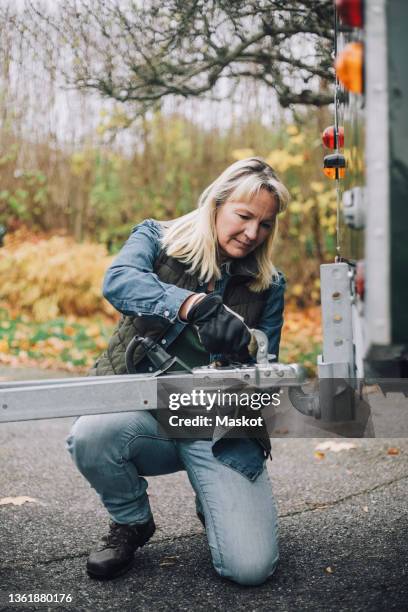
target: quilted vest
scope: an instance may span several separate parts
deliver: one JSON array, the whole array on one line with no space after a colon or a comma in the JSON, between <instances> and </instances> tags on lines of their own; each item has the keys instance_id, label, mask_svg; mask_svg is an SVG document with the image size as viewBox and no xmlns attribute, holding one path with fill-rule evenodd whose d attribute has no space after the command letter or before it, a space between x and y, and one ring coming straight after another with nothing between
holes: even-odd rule
<instances>
[{"instance_id":1,"label":"quilted vest","mask_svg":"<svg viewBox=\"0 0 408 612\"><path fill-rule=\"evenodd\" d=\"M107 350L99 356L88 375L99 375L126 374L125 352L128 345L135 335L149 337L156 341L160 340L166 333L172 323L166 320L157 317L129 316L122 316L109 342ZM223 302L243 318L250 328L256 327L262 313L267 297L268 290L257 292L251 291L247 286L252 279L250 274L238 273L229 277L223 296ZM196 291L199 283L197 274L187 273L187 265L168 255L161 249L154 266L154 271L162 282L174 285L192 291ZM134 363L135 367L145 356L145 349L139 345L134 352Z\"/></svg>"}]
</instances>

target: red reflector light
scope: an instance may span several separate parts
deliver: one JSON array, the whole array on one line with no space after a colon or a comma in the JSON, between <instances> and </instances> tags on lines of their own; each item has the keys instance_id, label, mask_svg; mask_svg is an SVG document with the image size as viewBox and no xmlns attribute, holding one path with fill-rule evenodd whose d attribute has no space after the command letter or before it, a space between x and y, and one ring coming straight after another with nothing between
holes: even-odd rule
<instances>
[{"instance_id":1,"label":"red reflector light","mask_svg":"<svg viewBox=\"0 0 408 612\"><path fill-rule=\"evenodd\" d=\"M365 273L364 260L359 260L356 265L355 286L357 295L364 301L365 289Z\"/></svg>"},{"instance_id":2,"label":"red reflector light","mask_svg":"<svg viewBox=\"0 0 408 612\"><path fill-rule=\"evenodd\" d=\"M362 28L363 26L363 0L336 0L336 6L340 20L344 24L351 27Z\"/></svg>"},{"instance_id":3,"label":"red reflector light","mask_svg":"<svg viewBox=\"0 0 408 612\"><path fill-rule=\"evenodd\" d=\"M340 148L344 148L344 129L341 125L338 129L337 136L337 143L336 140L336 133L335 126L328 126L324 131L322 135L322 139L323 143L326 147L331 149Z\"/></svg>"}]
</instances>

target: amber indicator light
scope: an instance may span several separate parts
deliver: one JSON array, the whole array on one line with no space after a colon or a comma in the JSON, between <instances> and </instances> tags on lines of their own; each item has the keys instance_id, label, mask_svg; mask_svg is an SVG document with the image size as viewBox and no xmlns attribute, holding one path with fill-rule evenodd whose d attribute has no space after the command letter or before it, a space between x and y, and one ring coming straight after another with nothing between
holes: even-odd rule
<instances>
[{"instance_id":1,"label":"amber indicator light","mask_svg":"<svg viewBox=\"0 0 408 612\"><path fill-rule=\"evenodd\" d=\"M343 50L338 56L335 62L336 75L339 80L349 92L361 94L363 93L363 44L360 42L352 42L347 44Z\"/></svg>"},{"instance_id":2,"label":"amber indicator light","mask_svg":"<svg viewBox=\"0 0 408 612\"><path fill-rule=\"evenodd\" d=\"M346 164L344 155L337 153L331 154L324 157L324 166L323 171L326 176L331 179L340 179L344 178L345 174L345 170Z\"/></svg>"}]
</instances>

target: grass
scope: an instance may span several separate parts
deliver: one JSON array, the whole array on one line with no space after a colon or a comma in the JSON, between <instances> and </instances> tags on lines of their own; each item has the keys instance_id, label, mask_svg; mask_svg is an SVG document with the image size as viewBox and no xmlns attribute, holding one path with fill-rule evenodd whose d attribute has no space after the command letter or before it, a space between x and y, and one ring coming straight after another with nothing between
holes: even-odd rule
<instances>
[{"instance_id":1,"label":"grass","mask_svg":"<svg viewBox=\"0 0 408 612\"><path fill-rule=\"evenodd\" d=\"M1 308L0 313L0 363L15 365L30 365L34 364L38 367L66 369L79 372L86 371L100 352L106 348L108 340L113 330L114 323L98 318L87 319L61 318L39 323L31 320L24 316L12 317L7 309Z\"/></svg>"},{"instance_id":2,"label":"grass","mask_svg":"<svg viewBox=\"0 0 408 612\"><path fill-rule=\"evenodd\" d=\"M59 318L45 322L37 322L26 316L13 316L8 308L2 307L0 311L0 363L13 366L38 367L48 369L61 369L84 374L97 357L106 347L115 325L113 321L107 318L95 317L83 319L74 317ZM280 348L280 360L285 363L299 363L305 367L309 376L315 376L317 357L321 350L320 312L318 307L304 310L287 309Z\"/></svg>"}]
</instances>

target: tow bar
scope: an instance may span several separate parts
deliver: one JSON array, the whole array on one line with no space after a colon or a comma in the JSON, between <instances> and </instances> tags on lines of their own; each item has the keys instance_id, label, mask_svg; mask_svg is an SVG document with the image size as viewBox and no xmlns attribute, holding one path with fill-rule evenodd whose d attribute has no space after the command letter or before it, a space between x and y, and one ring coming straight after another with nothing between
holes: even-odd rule
<instances>
[{"instance_id":1,"label":"tow bar","mask_svg":"<svg viewBox=\"0 0 408 612\"><path fill-rule=\"evenodd\" d=\"M267 350L268 343L266 335L258 330L253 330L256 338L258 347L255 364L235 364L224 367L205 366L191 369L177 358L171 356L158 344L147 338L136 337L129 345L126 357L129 370L134 347L140 342L144 343L149 358L156 369L154 373L80 377L44 380L34 380L0 383L0 422L11 422L141 410L154 410L159 408L159 392L163 387L175 389L194 388L225 391L232 389L265 391L283 387L300 387L306 380L304 368L297 364L283 364L270 361L274 356L268 355ZM180 371L166 373L173 364L180 366Z\"/></svg>"}]
</instances>

